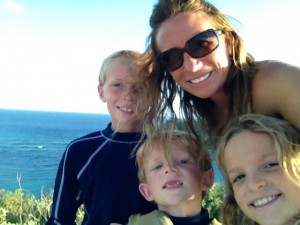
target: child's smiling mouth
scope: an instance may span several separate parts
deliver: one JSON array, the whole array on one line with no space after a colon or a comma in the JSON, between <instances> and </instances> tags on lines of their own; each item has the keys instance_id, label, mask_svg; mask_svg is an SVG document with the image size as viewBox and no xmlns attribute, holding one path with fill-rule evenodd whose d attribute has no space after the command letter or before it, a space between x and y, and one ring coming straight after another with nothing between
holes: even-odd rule
<instances>
[{"instance_id":1,"label":"child's smiling mouth","mask_svg":"<svg viewBox=\"0 0 300 225\"><path fill-rule=\"evenodd\" d=\"M180 181L178 180L171 180L173 181L169 181L163 185L163 189L171 189L180 187L184 184Z\"/></svg>"},{"instance_id":2,"label":"child's smiling mouth","mask_svg":"<svg viewBox=\"0 0 300 225\"><path fill-rule=\"evenodd\" d=\"M276 194L278 195L275 195L267 197L257 200L250 204L251 206L256 207L262 207L269 204L277 199L282 195L280 194Z\"/></svg>"}]
</instances>

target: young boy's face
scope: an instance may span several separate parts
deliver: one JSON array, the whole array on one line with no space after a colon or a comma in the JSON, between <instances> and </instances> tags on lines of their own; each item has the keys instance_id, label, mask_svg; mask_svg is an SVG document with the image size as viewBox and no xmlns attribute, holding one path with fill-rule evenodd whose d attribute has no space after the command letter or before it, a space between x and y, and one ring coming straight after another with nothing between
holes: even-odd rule
<instances>
[{"instance_id":1,"label":"young boy's face","mask_svg":"<svg viewBox=\"0 0 300 225\"><path fill-rule=\"evenodd\" d=\"M138 84L134 81L129 71L129 65L131 61L125 58L118 58L113 60L109 66L107 73L106 81L103 86L98 86L98 90L100 98L103 102L107 102L107 106L108 110L111 115L112 119L112 128L116 129L120 132L136 131L140 131L141 127L141 122L137 115L137 105L139 98L142 98L141 93L142 95L143 88Z\"/></svg>"},{"instance_id":2,"label":"young boy's face","mask_svg":"<svg viewBox=\"0 0 300 225\"><path fill-rule=\"evenodd\" d=\"M202 195L203 191L208 190L211 186L213 182L213 174L210 170L209 184L205 183L209 180L203 178L207 173L200 175L200 171L195 160L187 151L187 150L179 146L173 144L171 145L170 158L173 163L173 167L169 165L162 150L158 149L160 146L152 151L145 160L144 167L147 183L141 183L139 187L142 194L149 201L154 201L158 204L158 208L167 212L175 216L183 216L180 213L184 212L192 215L200 212L201 208Z\"/></svg>"},{"instance_id":3,"label":"young boy's face","mask_svg":"<svg viewBox=\"0 0 300 225\"><path fill-rule=\"evenodd\" d=\"M241 209L248 217L262 225L292 225L299 219L300 211L300 188L290 181L279 164L270 135L262 133L256 133L248 131L244 131L232 137L226 145L224 153L224 161L226 172L232 185L236 201Z\"/></svg>"}]
</instances>

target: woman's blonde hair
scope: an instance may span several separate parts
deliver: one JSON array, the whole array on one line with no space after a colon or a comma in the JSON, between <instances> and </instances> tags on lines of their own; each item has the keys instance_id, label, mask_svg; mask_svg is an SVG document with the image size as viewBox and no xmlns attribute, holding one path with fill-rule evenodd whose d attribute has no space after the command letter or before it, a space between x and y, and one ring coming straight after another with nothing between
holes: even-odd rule
<instances>
[{"instance_id":1,"label":"woman's blonde hair","mask_svg":"<svg viewBox=\"0 0 300 225\"><path fill-rule=\"evenodd\" d=\"M241 132L248 131L270 135L280 165L289 179L297 186L300 188L300 131L285 120L273 117L255 114L247 114L242 116L237 120L232 122L225 134L219 141L217 149L217 162L223 176L225 184L226 195L222 211L224 225L251 224L257 224L245 216L239 208L235 199L233 189L226 172L224 161L224 152L227 144L232 137Z\"/></svg>"}]
</instances>

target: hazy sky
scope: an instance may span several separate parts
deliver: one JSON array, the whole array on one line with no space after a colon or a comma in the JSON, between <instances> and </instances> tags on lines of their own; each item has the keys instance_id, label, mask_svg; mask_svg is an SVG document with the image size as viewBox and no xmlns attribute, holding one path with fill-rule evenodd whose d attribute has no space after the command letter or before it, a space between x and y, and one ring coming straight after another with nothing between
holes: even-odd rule
<instances>
[{"instance_id":1,"label":"hazy sky","mask_svg":"<svg viewBox=\"0 0 300 225\"><path fill-rule=\"evenodd\" d=\"M107 113L106 105L100 102L97 92L97 79L102 60L113 51L124 49L144 50L145 42L149 29L148 20L156 0L86 0L82 1L68 0L0 0L0 108L82 112ZM245 40L249 50L257 59L276 59L300 66L300 28L299 24L300 6L300 0L212 0L213 4L226 13L238 20L242 24L238 26Z\"/></svg>"}]
</instances>

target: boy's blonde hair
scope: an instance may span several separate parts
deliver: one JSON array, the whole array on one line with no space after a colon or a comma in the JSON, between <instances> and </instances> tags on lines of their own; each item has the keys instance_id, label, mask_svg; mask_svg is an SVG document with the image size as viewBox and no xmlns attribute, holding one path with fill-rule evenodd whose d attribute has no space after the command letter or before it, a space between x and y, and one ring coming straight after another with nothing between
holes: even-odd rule
<instances>
[{"instance_id":1,"label":"boy's blonde hair","mask_svg":"<svg viewBox=\"0 0 300 225\"><path fill-rule=\"evenodd\" d=\"M142 54L140 52L131 50L121 50L113 53L103 60L100 70L99 77L98 76L99 84L99 85L103 86L107 78L107 72L111 63L115 60L121 58L123 58L131 60L129 67L129 72L133 77L137 79L137 83L143 81L139 79L143 78L143 76L139 76L140 69L140 65L138 62Z\"/></svg>"},{"instance_id":2,"label":"boy's blonde hair","mask_svg":"<svg viewBox=\"0 0 300 225\"><path fill-rule=\"evenodd\" d=\"M146 179L144 167L146 161L148 157L152 151L158 151L156 150L163 151L169 164L172 165L170 157L170 150L172 144L183 148L194 158L197 163L199 167L199 177L204 172L212 168L211 158L207 150L203 146L203 144L198 142L196 138L185 132L176 130L174 131L162 131L156 132L142 144L142 146L138 149L136 159L138 167L138 175L140 182L146 182Z\"/></svg>"},{"instance_id":3,"label":"boy's blonde hair","mask_svg":"<svg viewBox=\"0 0 300 225\"><path fill-rule=\"evenodd\" d=\"M278 118L255 114L247 114L242 116L236 121L231 124L225 134L218 143L217 152L217 162L224 178L226 193L226 197L224 202L222 211L223 219L223 223L227 225L240 224L246 224L253 225L258 224L251 220L243 214L243 213L239 208L235 199L233 189L228 176L227 177L224 161L224 151L229 140L237 134L246 131L251 131L251 132L267 134L271 137L276 154L280 165L289 179L300 188L300 131L292 125L286 121Z\"/></svg>"}]
</instances>

